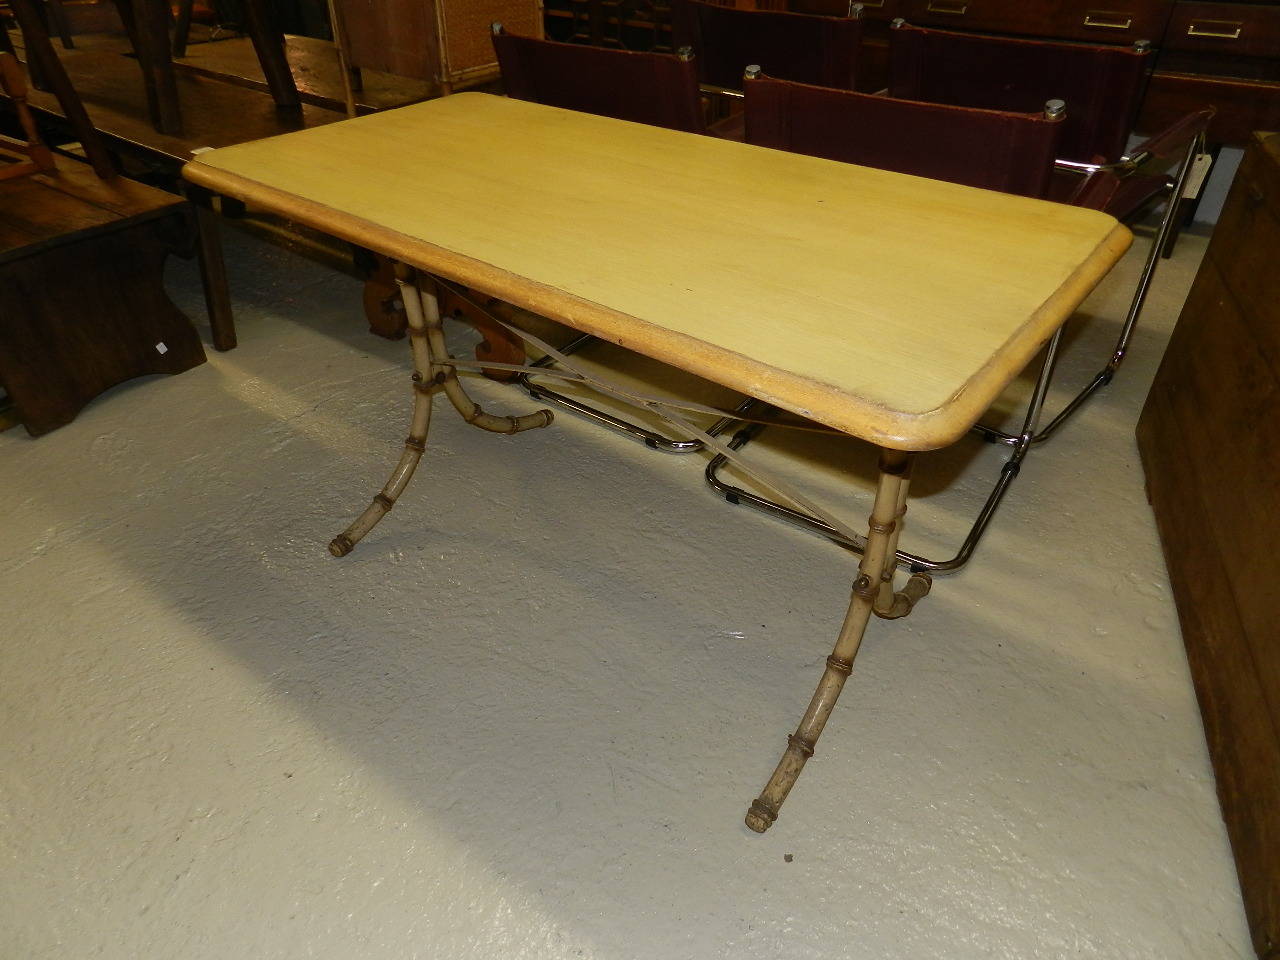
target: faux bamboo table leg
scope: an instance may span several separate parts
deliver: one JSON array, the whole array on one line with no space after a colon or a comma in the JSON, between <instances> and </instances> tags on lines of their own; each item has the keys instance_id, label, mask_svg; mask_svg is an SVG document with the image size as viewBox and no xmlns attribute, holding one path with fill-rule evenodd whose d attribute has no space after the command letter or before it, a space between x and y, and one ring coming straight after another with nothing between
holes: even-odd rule
<instances>
[{"instance_id":1,"label":"faux bamboo table leg","mask_svg":"<svg viewBox=\"0 0 1280 960\"><path fill-rule=\"evenodd\" d=\"M903 514L913 455L887 449L881 451L879 480L869 524L867 544L861 560L851 602L838 638L812 699L773 774L758 798L752 803L744 821L751 830L763 833L776 820L780 808L810 756L848 677L871 616L877 606L892 605L892 600L881 599L886 570L891 574L896 562L893 551Z\"/></svg>"},{"instance_id":2,"label":"faux bamboo table leg","mask_svg":"<svg viewBox=\"0 0 1280 960\"><path fill-rule=\"evenodd\" d=\"M405 306L414 371L413 375L414 403L409 435L404 442L404 450L389 479L367 508L340 534L329 545L330 552L337 557L345 556L391 509L412 478L424 451L431 415L434 392L439 386L466 422L490 432L512 434L551 424L553 413L546 409L518 417L498 416L484 412L466 393L452 365L436 361L448 359L438 298L433 281L398 263L395 277Z\"/></svg>"}]
</instances>

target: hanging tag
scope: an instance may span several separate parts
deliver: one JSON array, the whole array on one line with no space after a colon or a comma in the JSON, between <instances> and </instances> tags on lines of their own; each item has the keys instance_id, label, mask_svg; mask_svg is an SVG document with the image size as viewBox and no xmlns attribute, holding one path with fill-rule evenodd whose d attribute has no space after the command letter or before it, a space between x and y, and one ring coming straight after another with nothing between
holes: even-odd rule
<instances>
[{"instance_id":1,"label":"hanging tag","mask_svg":"<svg viewBox=\"0 0 1280 960\"><path fill-rule=\"evenodd\" d=\"M1198 197L1210 170L1213 164L1213 158L1211 154L1199 153L1194 158L1181 196L1185 199L1193 200Z\"/></svg>"}]
</instances>

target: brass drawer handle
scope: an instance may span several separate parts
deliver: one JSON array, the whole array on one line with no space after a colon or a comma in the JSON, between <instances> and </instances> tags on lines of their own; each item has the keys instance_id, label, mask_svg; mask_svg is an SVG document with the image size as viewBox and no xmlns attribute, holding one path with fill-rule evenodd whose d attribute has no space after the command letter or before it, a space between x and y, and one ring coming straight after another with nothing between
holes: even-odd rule
<instances>
[{"instance_id":1,"label":"brass drawer handle","mask_svg":"<svg viewBox=\"0 0 1280 960\"><path fill-rule=\"evenodd\" d=\"M927 12L956 15L964 15L967 10L967 3L947 2L944 0L929 0L926 8Z\"/></svg>"},{"instance_id":2,"label":"brass drawer handle","mask_svg":"<svg viewBox=\"0 0 1280 960\"><path fill-rule=\"evenodd\" d=\"M1132 17L1124 17L1123 21L1118 18L1124 15L1098 12L1099 13L1086 13L1083 22L1083 26L1098 28L1120 30L1127 30L1131 28L1133 21Z\"/></svg>"},{"instance_id":3,"label":"brass drawer handle","mask_svg":"<svg viewBox=\"0 0 1280 960\"><path fill-rule=\"evenodd\" d=\"M1187 36L1231 40L1239 39L1242 34L1243 22L1210 20L1192 21L1187 31Z\"/></svg>"}]
</instances>

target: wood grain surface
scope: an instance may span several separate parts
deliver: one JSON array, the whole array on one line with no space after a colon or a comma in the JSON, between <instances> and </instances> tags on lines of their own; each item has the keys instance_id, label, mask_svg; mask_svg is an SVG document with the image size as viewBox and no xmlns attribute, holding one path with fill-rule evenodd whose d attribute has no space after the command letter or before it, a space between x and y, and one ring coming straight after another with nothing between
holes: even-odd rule
<instances>
[{"instance_id":1,"label":"wood grain surface","mask_svg":"<svg viewBox=\"0 0 1280 960\"><path fill-rule=\"evenodd\" d=\"M1137 428L1138 442L1178 610L1255 949L1264 960L1280 956L1280 643L1275 625L1280 614L1280 586L1268 562L1280 530L1280 275L1276 269L1276 252L1280 247L1280 135L1256 139L1243 163L1154 382Z\"/></svg>"},{"instance_id":2,"label":"wood grain surface","mask_svg":"<svg viewBox=\"0 0 1280 960\"><path fill-rule=\"evenodd\" d=\"M192 182L287 216L878 444L913 451L945 446L961 437L1126 250L1132 235L1111 217L1095 212L479 94L469 93L205 154L183 169Z\"/></svg>"}]
</instances>

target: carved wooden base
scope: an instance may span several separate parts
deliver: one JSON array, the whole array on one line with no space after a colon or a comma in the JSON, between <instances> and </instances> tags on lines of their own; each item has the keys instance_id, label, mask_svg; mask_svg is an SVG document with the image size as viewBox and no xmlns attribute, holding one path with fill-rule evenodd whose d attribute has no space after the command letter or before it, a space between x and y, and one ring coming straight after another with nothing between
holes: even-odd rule
<instances>
[{"instance_id":1,"label":"carved wooden base","mask_svg":"<svg viewBox=\"0 0 1280 960\"><path fill-rule=\"evenodd\" d=\"M35 437L70 422L86 404L113 385L145 374L178 374L205 361L205 354L192 323L169 299L163 289L163 264L170 254L192 255L192 228L188 209L180 203L161 216L63 241L56 239L4 252L0 259L0 383L12 399L28 431Z\"/></svg>"}]
</instances>

